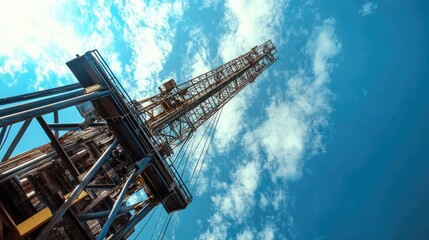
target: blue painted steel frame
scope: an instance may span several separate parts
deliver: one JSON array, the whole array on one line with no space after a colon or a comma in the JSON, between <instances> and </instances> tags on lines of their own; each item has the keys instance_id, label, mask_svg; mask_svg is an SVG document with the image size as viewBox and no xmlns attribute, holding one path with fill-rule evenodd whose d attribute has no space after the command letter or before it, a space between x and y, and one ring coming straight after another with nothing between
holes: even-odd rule
<instances>
[{"instance_id":1,"label":"blue painted steel frame","mask_svg":"<svg viewBox=\"0 0 429 240\"><path fill-rule=\"evenodd\" d=\"M110 156L111 154L118 144L116 139L112 144L100 157L95 163L82 180L80 184L74 189L69 197L61 206L55 213L52 218L43 229L40 233L37 239L41 240L46 239L50 231L53 227L60 219L89 183L92 179L96 173Z\"/></svg>"},{"instance_id":2,"label":"blue painted steel frame","mask_svg":"<svg viewBox=\"0 0 429 240\"><path fill-rule=\"evenodd\" d=\"M109 230L111 225L116 217L121 206L128 189L137 176L140 175L143 170L149 165L152 158L150 157L146 157L140 161L135 163L135 168L132 173L130 177L128 178L121 191L108 217L99 234L96 239L99 240L104 239Z\"/></svg>"}]
</instances>

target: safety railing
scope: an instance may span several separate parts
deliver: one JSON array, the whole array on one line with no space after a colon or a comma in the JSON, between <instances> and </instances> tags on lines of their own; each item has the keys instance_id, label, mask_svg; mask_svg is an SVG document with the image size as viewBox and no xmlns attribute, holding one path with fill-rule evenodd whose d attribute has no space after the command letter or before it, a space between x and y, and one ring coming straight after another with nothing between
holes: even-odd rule
<instances>
[{"instance_id":1,"label":"safety railing","mask_svg":"<svg viewBox=\"0 0 429 240\"><path fill-rule=\"evenodd\" d=\"M128 113L137 121L137 125L133 124L136 121L129 121L129 122L135 126L132 126L141 139L142 140L149 138L152 144L156 145L160 144L156 138L150 133L148 129L148 125L137 110L133 101L120 82L116 77L111 69L97 49L90 51L91 54L102 69L108 79L103 79L109 82L106 83L115 89L116 91L127 105L129 109L123 109ZM190 201L192 200L192 196L184 181L180 176L175 166L171 164L166 164L169 168L173 178L178 186L182 191L187 200ZM127 115L122 117L128 118L131 117ZM141 136L140 133L145 133L145 136ZM152 149L156 151L155 147ZM103 75L103 73L99 74Z\"/></svg>"}]
</instances>

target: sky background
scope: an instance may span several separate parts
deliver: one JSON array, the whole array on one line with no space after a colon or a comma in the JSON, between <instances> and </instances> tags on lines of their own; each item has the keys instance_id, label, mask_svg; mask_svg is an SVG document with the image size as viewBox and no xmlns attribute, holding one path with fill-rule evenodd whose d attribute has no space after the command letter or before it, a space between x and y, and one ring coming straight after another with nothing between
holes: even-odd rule
<instances>
[{"instance_id":1,"label":"sky background","mask_svg":"<svg viewBox=\"0 0 429 240\"><path fill-rule=\"evenodd\" d=\"M256 0L222 1L157 1L151 2L129 1L73 1L63 0L41 1L0 1L0 98L77 82L64 63L78 54L97 48L133 98L143 98L157 93L157 88L162 82L173 78L180 83L207 71L248 51L254 46L271 39L277 47L279 60L227 105L223 111L191 204L187 209L173 216L167 232L167 238L188 239L427 239L429 235L429 177L428 124L429 114L428 83L429 41L429 1L390 0L378 1L291 0L267 1ZM30 132L19 145L15 154L48 141L33 122ZM154 210L153 219L143 230L139 238L157 237L162 225L156 226L157 218L162 223L166 216L160 209ZM79 117L74 109L62 111L59 118L66 121L78 121ZM12 129L12 133L19 129L19 124ZM137 233L145 222L136 227ZM137 194L132 201L143 197Z\"/></svg>"}]
</instances>

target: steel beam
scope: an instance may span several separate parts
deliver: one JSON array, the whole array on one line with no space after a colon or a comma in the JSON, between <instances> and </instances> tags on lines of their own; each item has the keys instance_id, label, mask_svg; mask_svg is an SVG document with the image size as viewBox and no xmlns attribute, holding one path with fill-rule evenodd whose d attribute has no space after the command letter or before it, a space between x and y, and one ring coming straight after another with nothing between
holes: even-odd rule
<instances>
[{"instance_id":1,"label":"steel beam","mask_svg":"<svg viewBox=\"0 0 429 240\"><path fill-rule=\"evenodd\" d=\"M2 141L3 143L3 138L6 132L7 128L8 127L3 127L0 133L0 148L1 146Z\"/></svg>"},{"instance_id":2,"label":"steel beam","mask_svg":"<svg viewBox=\"0 0 429 240\"><path fill-rule=\"evenodd\" d=\"M67 91L71 91L76 89L81 88L80 82L75 84L73 84L60 87L51 89L44 90L36 92L21 95L10 97L4 98L0 98L0 105L10 104L16 102L25 101L33 99L47 96L55 94L62 93Z\"/></svg>"},{"instance_id":3,"label":"steel beam","mask_svg":"<svg viewBox=\"0 0 429 240\"><path fill-rule=\"evenodd\" d=\"M58 140L54 135L42 116L41 116L36 117L36 118L43 129L50 140L51 141L51 145L54 149L60 158L67 166L69 171L76 181L77 182L79 182L78 175L79 177L79 173L76 167L73 163L71 159L63 148L60 144Z\"/></svg>"},{"instance_id":4,"label":"steel beam","mask_svg":"<svg viewBox=\"0 0 429 240\"><path fill-rule=\"evenodd\" d=\"M81 213L85 213L92 209L93 208L99 203L107 197L109 196L118 189L119 189L122 183L119 184L109 190L106 191L102 193L95 199L89 203L89 205L85 207L85 209L81 211Z\"/></svg>"},{"instance_id":5,"label":"steel beam","mask_svg":"<svg viewBox=\"0 0 429 240\"><path fill-rule=\"evenodd\" d=\"M56 125L59 121L59 116L58 111L55 111L54 114L54 122ZM58 130L54 130L55 136L57 139L59 136L59 132Z\"/></svg>"},{"instance_id":6,"label":"steel beam","mask_svg":"<svg viewBox=\"0 0 429 240\"><path fill-rule=\"evenodd\" d=\"M149 212L156 206L159 204L151 199L149 199L148 204L143 208L132 216L128 222L127 224L117 231L114 235L109 238L109 240L118 240L122 239L125 234L138 223L146 217Z\"/></svg>"},{"instance_id":7,"label":"steel beam","mask_svg":"<svg viewBox=\"0 0 429 240\"><path fill-rule=\"evenodd\" d=\"M105 235L107 234L109 230L111 225L116 217L121 206L128 189L135 179L149 164L152 159L151 157L145 157L145 158L135 163L135 168L130 176L125 183L112 209L110 213L99 234L96 239L99 240L104 239Z\"/></svg>"},{"instance_id":8,"label":"steel beam","mask_svg":"<svg viewBox=\"0 0 429 240\"><path fill-rule=\"evenodd\" d=\"M70 220L76 228L81 234L85 239L89 240L94 239L94 237L92 233L88 228L87 226L82 224L78 218L75 213L72 209L67 209L65 213L66 215ZM55 200L60 204L58 205L64 204L63 199L58 193L54 195Z\"/></svg>"},{"instance_id":9,"label":"steel beam","mask_svg":"<svg viewBox=\"0 0 429 240\"><path fill-rule=\"evenodd\" d=\"M87 187L85 188L92 190L103 190L110 189L116 186L116 184L90 184L92 185L87 185Z\"/></svg>"},{"instance_id":10,"label":"steel beam","mask_svg":"<svg viewBox=\"0 0 429 240\"><path fill-rule=\"evenodd\" d=\"M3 162L9 159L9 158L13 152L16 146L19 142L25 132L30 124L32 120L33 119L27 119L23 124L20 129L16 136L7 150L4 156L0 162Z\"/></svg>"},{"instance_id":11,"label":"steel beam","mask_svg":"<svg viewBox=\"0 0 429 240\"><path fill-rule=\"evenodd\" d=\"M83 89L82 90L74 91L46 98L33 101L24 103L17 105L1 109L0 112L0 116L5 116L13 114L17 112L24 111L41 107L45 106L51 103L57 102L79 96L86 94L85 93Z\"/></svg>"},{"instance_id":12,"label":"steel beam","mask_svg":"<svg viewBox=\"0 0 429 240\"><path fill-rule=\"evenodd\" d=\"M10 110L6 109L0 110L0 127L6 126L14 123L26 120L26 119L35 117L65 108L76 105L81 103L110 95L113 93L109 90L105 90L103 91L90 93L77 96L65 99L58 99L54 102L46 102L50 104L48 104L39 106L32 108L19 109L19 111L5 115L3 115L3 110Z\"/></svg>"},{"instance_id":13,"label":"steel beam","mask_svg":"<svg viewBox=\"0 0 429 240\"><path fill-rule=\"evenodd\" d=\"M88 213L84 214L79 217L80 220L85 221L106 217L110 214L111 210L105 210L107 211L103 211ZM118 216L131 211L135 209L135 207L142 203L139 203L120 208L118 212Z\"/></svg>"},{"instance_id":14,"label":"steel beam","mask_svg":"<svg viewBox=\"0 0 429 240\"><path fill-rule=\"evenodd\" d=\"M80 194L92 179L96 173L110 156L112 152L118 144L118 140L115 140L110 147L105 151L95 163L82 180L82 182L78 185L75 188L67 199L55 213L52 218L42 230L37 238L39 240L46 239L50 231L56 223L57 223L74 201Z\"/></svg>"},{"instance_id":15,"label":"steel beam","mask_svg":"<svg viewBox=\"0 0 429 240\"><path fill-rule=\"evenodd\" d=\"M60 131L75 131L82 130L81 126L80 128L81 123L55 123L53 124L49 124L47 125L51 128L49 129ZM108 124L105 122L95 122L88 125L88 126L92 127L105 126Z\"/></svg>"}]
</instances>

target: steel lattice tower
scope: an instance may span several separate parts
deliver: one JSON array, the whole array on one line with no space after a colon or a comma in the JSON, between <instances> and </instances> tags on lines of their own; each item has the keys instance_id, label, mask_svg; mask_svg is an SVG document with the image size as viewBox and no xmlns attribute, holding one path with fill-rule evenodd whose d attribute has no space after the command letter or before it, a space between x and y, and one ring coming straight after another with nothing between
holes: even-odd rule
<instances>
[{"instance_id":1,"label":"steel lattice tower","mask_svg":"<svg viewBox=\"0 0 429 240\"><path fill-rule=\"evenodd\" d=\"M132 101L97 50L88 52L66 63L80 83L18 96L0 99L0 133L0 144L13 124L22 122L20 129L0 160L0 239L105 239L124 239L134 231L134 226L159 204L169 213L186 208L192 200L192 196L169 156L201 126L239 92L252 82L269 66L276 61L276 50L272 42L268 41L233 60L194 79L178 84L170 79L159 88L160 93L152 97L138 101ZM35 118L51 142L29 151L10 157L29 125ZM80 123L58 123L58 111L75 105L86 121ZM149 198L130 206L125 206L125 200L143 188ZM47 114L54 114L54 122L48 124L43 116ZM60 137L58 131L68 131Z\"/></svg>"}]
</instances>

